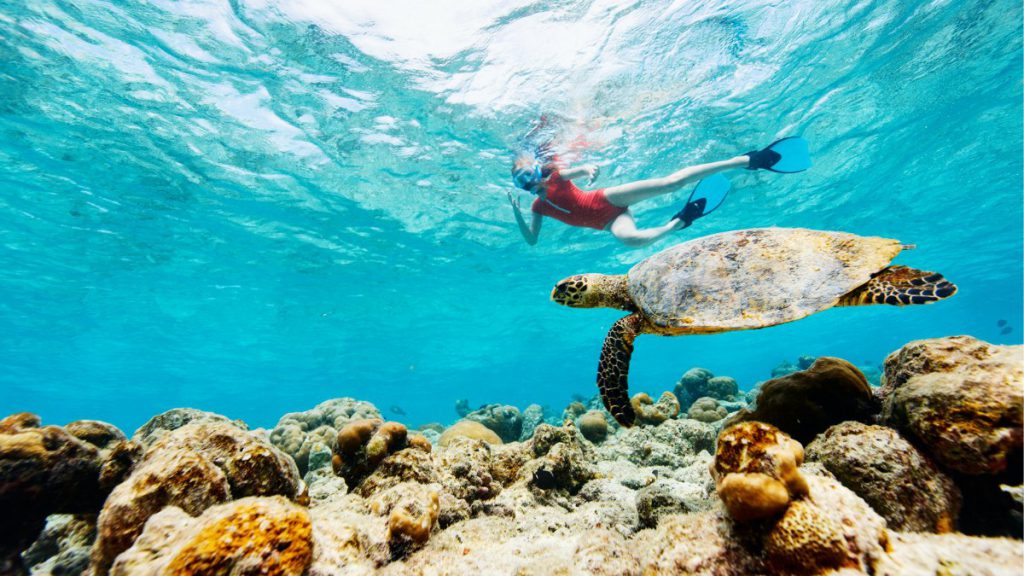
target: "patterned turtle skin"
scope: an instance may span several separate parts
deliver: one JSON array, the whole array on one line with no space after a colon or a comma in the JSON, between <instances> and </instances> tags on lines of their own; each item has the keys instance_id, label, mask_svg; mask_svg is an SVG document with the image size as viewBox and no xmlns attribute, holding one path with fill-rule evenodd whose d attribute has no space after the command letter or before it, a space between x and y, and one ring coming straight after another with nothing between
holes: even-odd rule
<instances>
[{"instance_id":1,"label":"patterned turtle skin","mask_svg":"<svg viewBox=\"0 0 1024 576\"><path fill-rule=\"evenodd\" d=\"M793 321L835 306L927 304L954 295L958 288L938 273L889 264L907 246L893 239L857 236L849 233L781 228L762 228L727 232L699 238L671 247L637 264L624 275L578 274L558 282L551 294L552 301L571 307L613 307L631 312L613 324L604 341L598 365L597 383L606 408L622 426L631 427L635 418L628 391L628 375L635 337L641 334L680 335L755 329Z\"/></svg>"},{"instance_id":2,"label":"patterned turtle skin","mask_svg":"<svg viewBox=\"0 0 1024 576\"><path fill-rule=\"evenodd\" d=\"M695 334L759 328L793 321L834 306L841 297L870 280L872 275L885 268L902 249L900 241L875 237L862 237L847 233L783 228L760 228L721 233L692 240L667 249L637 264L627 273L629 296L657 332L668 335Z\"/></svg>"}]
</instances>

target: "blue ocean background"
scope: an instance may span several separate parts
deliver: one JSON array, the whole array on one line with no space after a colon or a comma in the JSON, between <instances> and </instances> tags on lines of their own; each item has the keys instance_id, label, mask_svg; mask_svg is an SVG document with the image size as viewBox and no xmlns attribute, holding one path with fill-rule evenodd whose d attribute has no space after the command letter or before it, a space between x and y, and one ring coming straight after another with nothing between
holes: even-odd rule
<instances>
[{"instance_id":1,"label":"blue ocean background","mask_svg":"<svg viewBox=\"0 0 1024 576\"><path fill-rule=\"evenodd\" d=\"M548 404L557 414L573 395L593 395L597 355L605 333L621 312L561 308L547 299L554 282L576 272L621 273L651 253L698 235L746 227L793 226L887 236L919 245L898 262L942 273L961 287L955 298L927 307L834 309L782 327L712 336L638 339L631 389L660 395L693 365L735 377L744 389L769 376L773 366L801 355L831 355L872 366L909 340L967 333L994 343L1020 344L1024 332L1022 244L1022 8L1019 0L917 1L672 2L457 0L444 3L292 0L0 1L0 412L33 411L52 424L83 418L106 420L130 431L161 410L188 405L269 427L284 413L344 395L404 409L406 424L455 420L454 401ZM627 249L605 233L546 222L537 247L524 244L507 203L508 167L521 136L543 114L557 119L564 150L602 166L601 186L666 174L688 164L727 158L789 134L808 138L816 165L803 175L732 172L733 193L717 213L646 249ZM636 206L641 225L660 224L681 207L687 191Z\"/></svg>"}]
</instances>

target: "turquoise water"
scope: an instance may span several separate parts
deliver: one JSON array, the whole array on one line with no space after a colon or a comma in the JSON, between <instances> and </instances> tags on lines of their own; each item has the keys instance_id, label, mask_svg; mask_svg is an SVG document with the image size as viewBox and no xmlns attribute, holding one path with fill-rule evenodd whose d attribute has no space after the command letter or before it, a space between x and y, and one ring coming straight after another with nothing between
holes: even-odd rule
<instances>
[{"instance_id":1,"label":"turquoise water","mask_svg":"<svg viewBox=\"0 0 1024 576\"><path fill-rule=\"evenodd\" d=\"M699 337L638 339L631 389L660 394L693 365L736 377L745 389L769 376L772 366L802 354L833 355L872 365L909 340L966 333L997 343L1022 342L1022 12L1019 0L870 2L573 2L457 1L433 10L418 2L335 2L266 0L2 1L0 11L0 412L34 411L51 423L94 417L130 430L158 411L185 404L271 427L281 415L345 394L406 410L408 423L454 420L454 400L564 406L573 394L592 395L599 344L619 311L563 309L547 300L554 282L576 272L617 272L671 244L698 235L745 227L798 226L894 237L920 246L899 262L941 272L961 287L953 299L928 307L836 309L772 329ZM790 133L809 138L816 165L806 174L729 173L735 190L718 212L653 247L629 250L604 233L546 222L537 247L522 242L506 199L509 160L519 137L541 113L565 116L559 137L586 160L603 166L603 185L665 174L690 163L726 158ZM640 224L660 224L682 206L685 192L637 206Z\"/></svg>"}]
</instances>

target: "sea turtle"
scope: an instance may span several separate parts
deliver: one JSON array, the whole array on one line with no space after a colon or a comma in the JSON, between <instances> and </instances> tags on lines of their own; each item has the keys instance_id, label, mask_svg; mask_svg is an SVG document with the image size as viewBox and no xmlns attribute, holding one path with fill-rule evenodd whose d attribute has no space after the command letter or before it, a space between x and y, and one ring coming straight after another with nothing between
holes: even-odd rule
<instances>
[{"instance_id":1,"label":"sea turtle","mask_svg":"<svg viewBox=\"0 0 1024 576\"><path fill-rule=\"evenodd\" d=\"M550 297L557 303L573 307L612 307L632 312L614 324L605 338L598 366L597 382L605 406L622 426L632 426L635 418L628 391L628 372L635 337L642 333L675 336L761 328L793 321L834 306L925 304L952 296L958 289L940 274L888 263L904 249L914 248L895 240L877 237L862 237L847 233L783 228L758 228L720 233L677 244L640 262L623 275L584 274L568 277L557 284Z\"/></svg>"}]
</instances>

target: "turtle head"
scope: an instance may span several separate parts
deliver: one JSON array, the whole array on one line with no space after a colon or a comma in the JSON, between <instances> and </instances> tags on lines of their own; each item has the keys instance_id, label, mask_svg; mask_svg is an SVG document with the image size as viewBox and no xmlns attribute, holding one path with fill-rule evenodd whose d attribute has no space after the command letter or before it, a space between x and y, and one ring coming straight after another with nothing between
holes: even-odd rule
<instances>
[{"instance_id":1,"label":"turtle head","mask_svg":"<svg viewBox=\"0 0 1024 576\"><path fill-rule=\"evenodd\" d=\"M629 296L625 275L580 274L568 277L557 283L551 294L551 299L556 303L567 306L581 308L608 307L626 310L634 310L635 306Z\"/></svg>"}]
</instances>

